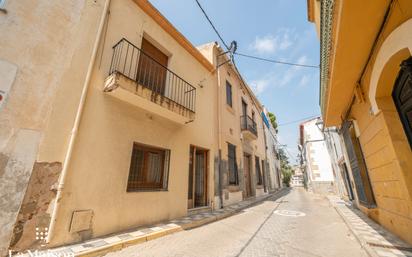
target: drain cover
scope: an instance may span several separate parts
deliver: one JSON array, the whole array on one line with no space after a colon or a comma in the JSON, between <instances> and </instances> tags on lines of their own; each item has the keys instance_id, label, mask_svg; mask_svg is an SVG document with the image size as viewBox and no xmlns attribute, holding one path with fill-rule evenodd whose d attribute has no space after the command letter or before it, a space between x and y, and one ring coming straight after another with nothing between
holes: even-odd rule
<instances>
[{"instance_id":1,"label":"drain cover","mask_svg":"<svg viewBox=\"0 0 412 257\"><path fill-rule=\"evenodd\" d=\"M273 212L275 213L273 214L282 215L280 216L296 217L302 217L306 215L305 213L297 211L287 210L277 210Z\"/></svg>"}]
</instances>

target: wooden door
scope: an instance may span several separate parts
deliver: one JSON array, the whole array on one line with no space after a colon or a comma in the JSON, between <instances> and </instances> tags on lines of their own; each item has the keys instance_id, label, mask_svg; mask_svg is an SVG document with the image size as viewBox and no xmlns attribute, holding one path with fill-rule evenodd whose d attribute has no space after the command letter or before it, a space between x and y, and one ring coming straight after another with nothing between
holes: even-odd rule
<instances>
[{"instance_id":1,"label":"wooden door","mask_svg":"<svg viewBox=\"0 0 412 257\"><path fill-rule=\"evenodd\" d=\"M144 37L142 40L141 50L139 58L139 62L137 75L137 79L138 83L150 89L154 92L158 94L164 95L166 83L168 56L162 52L147 40Z\"/></svg>"},{"instance_id":2,"label":"wooden door","mask_svg":"<svg viewBox=\"0 0 412 257\"><path fill-rule=\"evenodd\" d=\"M244 169L245 187L245 195L246 197L250 197L252 194L251 181L250 170L251 170L250 163L251 165L250 159L250 155L244 154Z\"/></svg>"},{"instance_id":3,"label":"wooden door","mask_svg":"<svg viewBox=\"0 0 412 257\"><path fill-rule=\"evenodd\" d=\"M188 187L188 209L207 206L208 202L207 196L208 192L208 182L207 184L208 176L208 151L203 149L199 149L192 145L190 148L189 174Z\"/></svg>"}]
</instances>

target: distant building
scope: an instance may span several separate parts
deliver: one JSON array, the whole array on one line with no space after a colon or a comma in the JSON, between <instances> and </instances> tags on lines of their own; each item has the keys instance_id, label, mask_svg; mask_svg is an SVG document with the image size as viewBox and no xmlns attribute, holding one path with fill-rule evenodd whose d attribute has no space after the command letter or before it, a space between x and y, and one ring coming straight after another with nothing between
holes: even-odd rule
<instances>
[{"instance_id":1,"label":"distant building","mask_svg":"<svg viewBox=\"0 0 412 257\"><path fill-rule=\"evenodd\" d=\"M297 165L293 167L293 174L291 180L291 186L293 187L297 187L304 186L304 179L302 170L300 166Z\"/></svg>"},{"instance_id":2,"label":"distant building","mask_svg":"<svg viewBox=\"0 0 412 257\"><path fill-rule=\"evenodd\" d=\"M264 126L263 127L265 135L266 143L266 150L268 170L268 185L269 191L273 191L282 188L281 170L280 161L278 154L278 147L279 143L277 137L277 133L270 122L270 120L267 109L264 106L262 114L263 122Z\"/></svg>"},{"instance_id":3,"label":"distant building","mask_svg":"<svg viewBox=\"0 0 412 257\"><path fill-rule=\"evenodd\" d=\"M333 170L332 171L331 161L326 144L322 131L322 122L320 118L314 118L300 124L300 142L302 158L302 168L306 178L307 186L316 193L322 194L326 194L335 192Z\"/></svg>"}]
</instances>

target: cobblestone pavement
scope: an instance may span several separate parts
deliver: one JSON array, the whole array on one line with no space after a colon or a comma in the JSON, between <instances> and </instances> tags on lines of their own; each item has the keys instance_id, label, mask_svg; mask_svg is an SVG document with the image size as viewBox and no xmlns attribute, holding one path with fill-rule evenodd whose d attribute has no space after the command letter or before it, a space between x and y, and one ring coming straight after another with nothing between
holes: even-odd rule
<instances>
[{"instance_id":1,"label":"cobblestone pavement","mask_svg":"<svg viewBox=\"0 0 412 257\"><path fill-rule=\"evenodd\" d=\"M353 236L341 218L326 199L314 195L306 192L300 188L295 188L283 197L269 199L238 214L230 217L195 229L187 230L144 243L126 248L120 251L111 253L106 256L154 256L158 257L203 256L207 257L222 256L287 256L300 257L328 256L346 257L367 256L358 242Z\"/></svg>"}]
</instances>

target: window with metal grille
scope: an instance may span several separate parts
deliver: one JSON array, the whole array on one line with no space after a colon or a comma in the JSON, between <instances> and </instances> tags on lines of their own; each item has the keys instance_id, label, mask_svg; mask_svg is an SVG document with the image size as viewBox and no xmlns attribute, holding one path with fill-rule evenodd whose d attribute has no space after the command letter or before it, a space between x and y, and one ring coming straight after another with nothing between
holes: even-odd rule
<instances>
[{"instance_id":1,"label":"window with metal grille","mask_svg":"<svg viewBox=\"0 0 412 257\"><path fill-rule=\"evenodd\" d=\"M236 146L229 143L228 144L228 162L229 180L229 184L236 185L240 184L239 183L238 174L238 169L236 159Z\"/></svg>"},{"instance_id":2,"label":"window with metal grille","mask_svg":"<svg viewBox=\"0 0 412 257\"><path fill-rule=\"evenodd\" d=\"M400 71L396 80L393 91L392 96L403 126L404 130L409 142L411 149L412 147L412 56L406 60L402 62Z\"/></svg>"},{"instance_id":3,"label":"window with metal grille","mask_svg":"<svg viewBox=\"0 0 412 257\"><path fill-rule=\"evenodd\" d=\"M229 106L232 107L232 88L231 84L227 81L226 82L226 101Z\"/></svg>"},{"instance_id":4,"label":"window with metal grille","mask_svg":"<svg viewBox=\"0 0 412 257\"><path fill-rule=\"evenodd\" d=\"M255 156L255 169L257 185L263 185L263 181L262 174L260 166L260 162L259 157Z\"/></svg>"},{"instance_id":5,"label":"window with metal grille","mask_svg":"<svg viewBox=\"0 0 412 257\"><path fill-rule=\"evenodd\" d=\"M368 208L375 208L376 206L373 190L369 177L369 175L365 161L360 143L355 133L355 130L352 122L347 121L343 124L342 129L344 142L348 156L354 181L359 202L364 206Z\"/></svg>"},{"instance_id":6,"label":"window with metal grille","mask_svg":"<svg viewBox=\"0 0 412 257\"><path fill-rule=\"evenodd\" d=\"M140 191L163 190L167 190L170 150L163 149L140 144L134 142L127 187L127 192Z\"/></svg>"}]
</instances>

